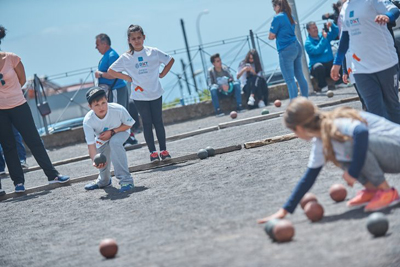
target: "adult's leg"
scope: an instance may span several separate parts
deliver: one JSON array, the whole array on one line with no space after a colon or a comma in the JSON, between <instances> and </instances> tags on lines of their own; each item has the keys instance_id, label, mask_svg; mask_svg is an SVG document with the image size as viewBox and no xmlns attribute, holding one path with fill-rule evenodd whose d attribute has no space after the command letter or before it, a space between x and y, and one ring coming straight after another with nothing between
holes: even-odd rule
<instances>
[{"instance_id":1,"label":"adult's leg","mask_svg":"<svg viewBox=\"0 0 400 267\"><path fill-rule=\"evenodd\" d=\"M296 58L294 61L294 74L299 85L301 93L303 97L308 97L308 85L303 73L302 68L302 49L299 43L296 40L296 45L298 53ZM297 90L297 85L296 88Z\"/></svg>"},{"instance_id":2,"label":"adult's leg","mask_svg":"<svg viewBox=\"0 0 400 267\"><path fill-rule=\"evenodd\" d=\"M42 141L37 131L32 115L31 111L28 104L26 103L12 109L12 112L10 112L12 123L19 132L32 153L32 154L39 165L45 173L49 181L53 180L53 179L59 175L58 171L54 167L51 162L49 157L45 149Z\"/></svg>"},{"instance_id":3,"label":"adult's leg","mask_svg":"<svg viewBox=\"0 0 400 267\"><path fill-rule=\"evenodd\" d=\"M0 173L5 171L5 162L3 152L1 145L0 146Z\"/></svg>"},{"instance_id":4,"label":"adult's leg","mask_svg":"<svg viewBox=\"0 0 400 267\"><path fill-rule=\"evenodd\" d=\"M13 125L13 131L16 141L17 146L17 150L20 161L25 161L26 159L26 151L22 141L22 138L20 134L15 128Z\"/></svg>"},{"instance_id":5,"label":"adult's leg","mask_svg":"<svg viewBox=\"0 0 400 267\"><path fill-rule=\"evenodd\" d=\"M150 152L151 153L157 150L156 149L154 142L154 137L152 127L153 124L151 112L150 101L142 101L134 100L135 104L141 116L143 125L143 131L146 143Z\"/></svg>"},{"instance_id":6,"label":"adult's leg","mask_svg":"<svg viewBox=\"0 0 400 267\"><path fill-rule=\"evenodd\" d=\"M373 74L354 74L354 78L356 82L358 90L362 98L364 99L367 110L372 113L389 119L389 118L384 102L383 98L383 94L379 80L376 74L372 73Z\"/></svg>"},{"instance_id":7,"label":"adult's leg","mask_svg":"<svg viewBox=\"0 0 400 267\"><path fill-rule=\"evenodd\" d=\"M1 127L0 134L0 145L2 146L5 159L11 179L12 179L15 185L25 182L24 177L23 171L19 160L17 151L16 142L12 129L12 121L11 110L0 110L0 123Z\"/></svg>"},{"instance_id":8,"label":"adult's leg","mask_svg":"<svg viewBox=\"0 0 400 267\"><path fill-rule=\"evenodd\" d=\"M321 89L327 86L326 77L325 72L326 74L326 70L323 64L321 63L317 63L313 65L311 69L311 75L318 80L318 87Z\"/></svg>"},{"instance_id":9,"label":"adult's leg","mask_svg":"<svg viewBox=\"0 0 400 267\"><path fill-rule=\"evenodd\" d=\"M219 108L220 108L219 103L218 92L218 88L216 87L211 87L210 90L212 101L213 106L215 110L216 113Z\"/></svg>"},{"instance_id":10,"label":"adult's leg","mask_svg":"<svg viewBox=\"0 0 400 267\"><path fill-rule=\"evenodd\" d=\"M128 110L129 106L128 107L129 101L128 89L127 86L124 86L124 87L116 89L115 91L117 92L117 103L123 106L124 107Z\"/></svg>"},{"instance_id":11,"label":"adult's leg","mask_svg":"<svg viewBox=\"0 0 400 267\"><path fill-rule=\"evenodd\" d=\"M160 149L160 151L166 150L166 135L162 117L162 97L159 98L151 101L150 102L151 110L151 114L153 123L157 137Z\"/></svg>"},{"instance_id":12,"label":"adult's leg","mask_svg":"<svg viewBox=\"0 0 400 267\"><path fill-rule=\"evenodd\" d=\"M361 103L362 103L362 108L364 111L368 111L366 107L365 102L361 95L360 94L359 90L356 84L353 84L359 98Z\"/></svg>"},{"instance_id":13,"label":"adult's leg","mask_svg":"<svg viewBox=\"0 0 400 267\"><path fill-rule=\"evenodd\" d=\"M296 59L297 55L297 48L295 44L296 43L294 43L279 52L279 59L282 75L286 83L288 88L289 98L292 99L298 96L298 92L297 85L294 78L294 60Z\"/></svg>"},{"instance_id":14,"label":"adult's leg","mask_svg":"<svg viewBox=\"0 0 400 267\"><path fill-rule=\"evenodd\" d=\"M129 171L126 152L123 145L130 133L124 132L119 132L109 139L109 144L111 156L111 161L114 167L114 171L115 177L119 180L119 184L133 184L133 180L131 176Z\"/></svg>"},{"instance_id":15,"label":"adult's leg","mask_svg":"<svg viewBox=\"0 0 400 267\"><path fill-rule=\"evenodd\" d=\"M381 88L383 97L383 101L388 114L388 118L393 122L400 124L400 106L398 92L399 94L398 87L398 76L399 68L397 63L396 65L386 70L377 73L377 76L381 85Z\"/></svg>"}]
</instances>

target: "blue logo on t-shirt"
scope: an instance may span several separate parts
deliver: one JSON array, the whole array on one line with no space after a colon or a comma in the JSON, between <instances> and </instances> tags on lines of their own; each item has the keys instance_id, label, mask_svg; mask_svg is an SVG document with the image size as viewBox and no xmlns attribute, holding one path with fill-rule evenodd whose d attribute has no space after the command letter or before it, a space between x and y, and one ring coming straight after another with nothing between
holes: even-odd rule
<instances>
[{"instance_id":1,"label":"blue logo on t-shirt","mask_svg":"<svg viewBox=\"0 0 400 267\"><path fill-rule=\"evenodd\" d=\"M350 11L350 15L349 13L350 18L354 17L354 11Z\"/></svg>"},{"instance_id":2,"label":"blue logo on t-shirt","mask_svg":"<svg viewBox=\"0 0 400 267\"><path fill-rule=\"evenodd\" d=\"M140 62L143 61L143 57L138 57L138 61Z\"/></svg>"}]
</instances>

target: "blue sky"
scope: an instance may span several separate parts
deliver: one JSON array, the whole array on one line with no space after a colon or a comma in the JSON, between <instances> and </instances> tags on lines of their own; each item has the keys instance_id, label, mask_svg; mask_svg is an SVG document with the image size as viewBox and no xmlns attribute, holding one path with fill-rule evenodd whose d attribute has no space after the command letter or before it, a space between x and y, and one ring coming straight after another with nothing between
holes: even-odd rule
<instances>
[{"instance_id":1,"label":"blue sky","mask_svg":"<svg viewBox=\"0 0 400 267\"><path fill-rule=\"evenodd\" d=\"M199 44L196 28L196 18L201 11L208 9L209 13L201 17L200 24L201 35L203 44L231 38L248 35L250 28L259 33L268 31L270 23L266 23L273 15L271 1L255 0L251 1L235 0L150 0L146 1L126 0L107 1L103 0L36 0L0 0L2 13L0 23L7 28L8 32L1 45L1 50L14 52L22 58L28 78L35 74L49 76L81 69L88 69L86 74L53 80L61 85L77 83L86 77L90 67L96 66L101 56L95 48L95 36L103 31L111 37L113 48L120 54L127 50L126 28L131 24L138 24L143 27L146 35L146 45L157 47L164 51L185 48L180 19L184 20L190 47ZM295 0L301 24L311 20L320 20L322 13L332 12L331 4L336 1L311 0ZM229 55L222 59L225 64L230 63L234 69L249 49L238 42L231 45L218 45L205 50L210 54L218 52ZM270 47L261 41L261 47L264 65L267 70L275 68L278 61L278 54ZM175 75L169 74L162 82L169 100L179 96L179 91L175 85L177 80ZM176 73L182 73L180 58L188 62L186 53L172 56L177 60L172 70ZM198 55L194 60L196 70L201 70L200 58ZM275 47L275 43L269 41L264 37L259 38ZM199 78L200 87L204 87L204 79Z\"/></svg>"}]
</instances>

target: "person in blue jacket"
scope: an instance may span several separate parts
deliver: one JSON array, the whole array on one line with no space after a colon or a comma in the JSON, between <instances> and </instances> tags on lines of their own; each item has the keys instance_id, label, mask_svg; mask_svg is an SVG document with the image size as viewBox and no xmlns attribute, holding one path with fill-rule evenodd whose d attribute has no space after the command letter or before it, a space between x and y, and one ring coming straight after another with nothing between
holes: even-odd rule
<instances>
[{"instance_id":1,"label":"person in blue jacket","mask_svg":"<svg viewBox=\"0 0 400 267\"><path fill-rule=\"evenodd\" d=\"M309 34L306 40L305 45L305 49L309 57L309 68L312 76L318 80L318 86L322 92L326 92L328 90L328 86L325 78L330 76L330 71L333 65L333 54L330 42L338 37L339 30L336 24L330 22L326 23L326 29L322 30L322 32L319 32L315 22L311 21L306 24L306 28Z\"/></svg>"},{"instance_id":2,"label":"person in blue jacket","mask_svg":"<svg viewBox=\"0 0 400 267\"><path fill-rule=\"evenodd\" d=\"M310 101L303 97L292 100L284 114L284 124L290 129L301 139L312 142L312 147L308 163L307 170L282 208L275 213L258 221L260 224L275 218L283 218L289 213L293 213L298 204L307 191L309 191L323 167L329 161L344 170L343 178L350 187L357 181L365 187L353 198L347 202L347 206L352 207L366 205L364 211L369 212L379 210L396 204L400 202L398 191L389 185L385 178L385 173L400 173L400 125L389 121L382 117L363 111L358 111L349 107L339 107L332 111L322 112Z\"/></svg>"}]
</instances>

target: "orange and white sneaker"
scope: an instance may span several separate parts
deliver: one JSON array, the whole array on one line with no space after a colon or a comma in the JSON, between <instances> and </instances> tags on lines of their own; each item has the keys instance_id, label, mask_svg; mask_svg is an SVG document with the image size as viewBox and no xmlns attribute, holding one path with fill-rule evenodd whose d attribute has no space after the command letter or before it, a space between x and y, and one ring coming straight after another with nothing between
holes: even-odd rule
<instances>
[{"instance_id":1,"label":"orange and white sneaker","mask_svg":"<svg viewBox=\"0 0 400 267\"><path fill-rule=\"evenodd\" d=\"M347 206L350 207L356 207L360 206L365 205L372 200L375 195L377 191L378 190L367 189L363 189L358 192L356 196L347 202Z\"/></svg>"},{"instance_id":2,"label":"orange and white sneaker","mask_svg":"<svg viewBox=\"0 0 400 267\"><path fill-rule=\"evenodd\" d=\"M171 157L168 151L167 150L163 150L165 151L160 152L161 161L162 159L163 161L169 159L171 159Z\"/></svg>"},{"instance_id":3,"label":"orange and white sneaker","mask_svg":"<svg viewBox=\"0 0 400 267\"><path fill-rule=\"evenodd\" d=\"M400 203L400 199L397 191L394 187L390 189L386 190L378 190L376 193L374 197L364 209L365 212L368 212L380 210L390 206L397 205L395 204Z\"/></svg>"}]
</instances>

